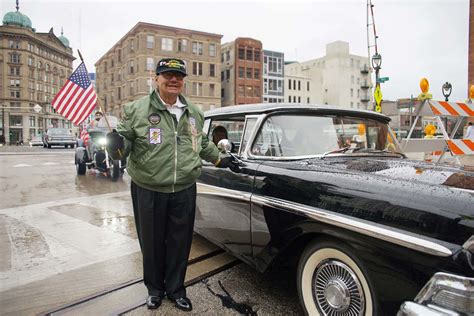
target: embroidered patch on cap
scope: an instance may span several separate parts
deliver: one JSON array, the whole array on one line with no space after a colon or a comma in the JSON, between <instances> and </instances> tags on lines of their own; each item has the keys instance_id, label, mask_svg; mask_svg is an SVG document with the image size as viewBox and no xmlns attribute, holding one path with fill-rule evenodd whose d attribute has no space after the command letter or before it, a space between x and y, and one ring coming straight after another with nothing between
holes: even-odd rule
<instances>
[{"instance_id":1,"label":"embroidered patch on cap","mask_svg":"<svg viewBox=\"0 0 474 316\"><path fill-rule=\"evenodd\" d=\"M161 144L162 142L161 128L150 128L149 131L149 143L152 144Z\"/></svg>"},{"instance_id":2,"label":"embroidered patch on cap","mask_svg":"<svg viewBox=\"0 0 474 316\"><path fill-rule=\"evenodd\" d=\"M149 115L148 119L151 124L155 125L159 123L160 123L161 119L160 115L156 113L153 113Z\"/></svg>"}]
</instances>

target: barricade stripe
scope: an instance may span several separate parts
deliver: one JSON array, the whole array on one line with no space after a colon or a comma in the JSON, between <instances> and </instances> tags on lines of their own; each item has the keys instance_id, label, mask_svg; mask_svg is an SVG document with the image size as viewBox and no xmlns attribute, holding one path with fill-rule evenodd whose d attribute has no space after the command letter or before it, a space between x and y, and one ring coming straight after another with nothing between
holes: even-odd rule
<instances>
[{"instance_id":1,"label":"barricade stripe","mask_svg":"<svg viewBox=\"0 0 474 316\"><path fill-rule=\"evenodd\" d=\"M447 140L448 145L452 153L456 155L461 155L465 153L451 140Z\"/></svg>"},{"instance_id":2,"label":"barricade stripe","mask_svg":"<svg viewBox=\"0 0 474 316\"><path fill-rule=\"evenodd\" d=\"M452 115L454 116L458 116L461 114L455 110L448 102L442 101L437 102L444 108Z\"/></svg>"},{"instance_id":3,"label":"barricade stripe","mask_svg":"<svg viewBox=\"0 0 474 316\"><path fill-rule=\"evenodd\" d=\"M460 141L462 141L462 143L463 143L472 151L470 152L474 152L474 141L468 139L464 139Z\"/></svg>"},{"instance_id":4,"label":"barricade stripe","mask_svg":"<svg viewBox=\"0 0 474 316\"><path fill-rule=\"evenodd\" d=\"M435 115L441 116L442 114L437 108L430 103L430 106L433 113Z\"/></svg>"},{"instance_id":5,"label":"barricade stripe","mask_svg":"<svg viewBox=\"0 0 474 316\"><path fill-rule=\"evenodd\" d=\"M474 110L470 108L467 104L463 103L457 103L457 105L463 109L469 116L474 116Z\"/></svg>"}]
</instances>

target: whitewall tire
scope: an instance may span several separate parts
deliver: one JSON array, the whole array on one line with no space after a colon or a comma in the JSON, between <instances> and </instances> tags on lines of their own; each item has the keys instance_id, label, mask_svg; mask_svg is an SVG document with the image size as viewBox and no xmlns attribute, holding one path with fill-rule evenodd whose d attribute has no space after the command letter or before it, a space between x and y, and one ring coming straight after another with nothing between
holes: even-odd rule
<instances>
[{"instance_id":1,"label":"whitewall tire","mask_svg":"<svg viewBox=\"0 0 474 316\"><path fill-rule=\"evenodd\" d=\"M331 241L323 241L321 242L314 242L307 246L300 259L298 267L297 282L299 297L302 305L308 315L361 316L370 316L375 315L374 300L372 288L366 276L363 266L348 247L339 242Z\"/></svg>"}]
</instances>

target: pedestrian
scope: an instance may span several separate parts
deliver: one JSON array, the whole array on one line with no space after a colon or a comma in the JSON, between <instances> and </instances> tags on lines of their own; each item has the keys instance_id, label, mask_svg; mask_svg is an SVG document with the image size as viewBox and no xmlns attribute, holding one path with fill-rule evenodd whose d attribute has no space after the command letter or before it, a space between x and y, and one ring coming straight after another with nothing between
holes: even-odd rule
<instances>
[{"instance_id":1,"label":"pedestrian","mask_svg":"<svg viewBox=\"0 0 474 316\"><path fill-rule=\"evenodd\" d=\"M109 149L113 156L117 156L124 149L123 155L129 155L127 170L131 178L131 194L137 232L143 257L144 282L149 294L146 302L148 309L157 309L165 296L174 302L177 308L184 311L192 311L192 304L186 294L184 281L192 239L196 202L196 180L200 174L203 159L223 168L229 167L233 170L237 171L231 157L219 158L219 153L215 145L202 132L204 121L204 116L201 110L186 99L182 94L185 78L187 74L184 60L172 58L164 58L157 64L155 80L156 89L149 95L126 105L124 109L124 116L117 128L118 134L113 132L107 135Z\"/></svg>"},{"instance_id":2,"label":"pedestrian","mask_svg":"<svg viewBox=\"0 0 474 316\"><path fill-rule=\"evenodd\" d=\"M474 140L474 129L471 121L470 123L469 121L468 126L466 132L466 134L464 138L467 139Z\"/></svg>"}]
</instances>

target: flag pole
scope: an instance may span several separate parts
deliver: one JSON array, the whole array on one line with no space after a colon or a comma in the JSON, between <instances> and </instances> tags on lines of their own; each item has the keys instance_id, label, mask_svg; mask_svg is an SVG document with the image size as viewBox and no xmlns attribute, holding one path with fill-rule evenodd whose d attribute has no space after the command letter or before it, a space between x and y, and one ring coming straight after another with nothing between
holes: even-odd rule
<instances>
[{"instance_id":1,"label":"flag pole","mask_svg":"<svg viewBox=\"0 0 474 316\"><path fill-rule=\"evenodd\" d=\"M96 103L99 109L99 111L103 113L103 117L105 118L106 124L110 132L111 130L112 132L112 128L111 128L106 114L103 110L99 102L99 98L98 97ZM82 63L84 63L84 61L82 55L79 50L77 48L78 54Z\"/></svg>"}]
</instances>

